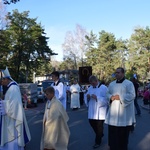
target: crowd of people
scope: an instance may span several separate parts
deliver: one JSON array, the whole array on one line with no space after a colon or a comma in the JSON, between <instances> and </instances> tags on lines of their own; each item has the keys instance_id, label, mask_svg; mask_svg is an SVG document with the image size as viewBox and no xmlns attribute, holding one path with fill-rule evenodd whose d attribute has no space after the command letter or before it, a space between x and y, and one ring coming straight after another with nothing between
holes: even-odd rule
<instances>
[{"instance_id":1,"label":"crowd of people","mask_svg":"<svg viewBox=\"0 0 150 150\"><path fill-rule=\"evenodd\" d=\"M134 107L136 108L137 116L141 114L140 108L137 102L137 94L138 86L135 79L127 80L125 77L125 72L124 68L117 68L115 74L117 79L113 81L107 86L102 82L100 82L96 76L92 75L89 78L89 85L87 86L81 87L76 79L73 80L71 85L66 85L60 81L59 76L59 72L57 71L52 72L52 80L55 82L45 90L45 95L47 99L43 119L43 127L41 139L41 143L40 150L66 150L69 142L70 135L70 131L68 126L68 122L69 118L67 112L67 103L71 104L70 105L70 109L75 110L80 109L81 105L83 105L83 101L88 110L88 117L89 123L91 127L95 134L93 146L94 150L95 149L101 146L102 139L104 135L103 129L104 123L108 125L108 144L111 150L128 150L128 142L129 136L134 124L136 123L135 116L135 112ZM7 90L3 98L0 102L0 114L1 119L0 126L0 150L9 150L9 146L12 150L23 150L25 146L31 139L30 133L22 104L21 92L17 84L11 77L7 67L6 69L2 71L2 85L7 86ZM26 101L26 97L24 94L24 98Z\"/></svg>"},{"instance_id":2,"label":"crowd of people","mask_svg":"<svg viewBox=\"0 0 150 150\"><path fill-rule=\"evenodd\" d=\"M109 125L108 126L108 144L110 148L110 150L127 150L128 148L128 142L130 131L134 130L133 129L133 125L136 123L135 116L135 112L134 107L136 107L137 113L139 115L141 114L140 109L137 102L137 90L138 88L136 84L133 80L127 80L125 77L125 70L121 67L116 69L116 80L112 82L107 86L103 83L99 82L98 78L94 75L90 76L89 81L90 85L89 86L84 88L83 90L84 94L84 102L85 104L88 108L88 117L89 123L95 134L94 142L93 147L95 149L99 147L100 147L102 139L104 135L103 131L103 127L104 123ZM80 94L81 88L76 79L75 79L66 92L70 95L70 108L74 110L75 109L79 109L80 107Z\"/></svg>"}]
</instances>

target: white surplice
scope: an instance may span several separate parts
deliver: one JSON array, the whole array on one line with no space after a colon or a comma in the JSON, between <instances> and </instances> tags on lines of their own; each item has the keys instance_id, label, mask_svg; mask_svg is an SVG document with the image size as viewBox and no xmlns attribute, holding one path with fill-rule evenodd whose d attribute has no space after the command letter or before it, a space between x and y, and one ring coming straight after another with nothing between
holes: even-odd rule
<instances>
[{"instance_id":1,"label":"white surplice","mask_svg":"<svg viewBox=\"0 0 150 150\"><path fill-rule=\"evenodd\" d=\"M78 84L74 84L70 86L71 98L70 108L80 108L80 102L79 98L80 86Z\"/></svg>"}]
</instances>

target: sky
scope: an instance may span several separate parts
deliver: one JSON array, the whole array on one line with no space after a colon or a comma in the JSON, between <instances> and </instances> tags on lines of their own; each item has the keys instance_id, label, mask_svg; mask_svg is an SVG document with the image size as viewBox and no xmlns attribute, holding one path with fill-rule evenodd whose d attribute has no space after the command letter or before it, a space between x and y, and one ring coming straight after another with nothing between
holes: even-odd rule
<instances>
[{"instance_id":1,"label":"sky","mask_svg":"<svg viewBox=\"0 0 150 150\"><path fill-rule=\"evenodd\" d=\"M6 10L9 12L17 8L20 13L24 11L29 11L29 18L37 18L37 23L41 23L41 24L45 30L46 36L50 38L48 42L49 47L56 53L59 54L54 58L59 61L63 60L63 56L62 45L64 43L66 34L69 31L74 32L76 29L76 25L78 24L85 28L87 32L93 31L96 35L103 30L107 32L113 33L118 40L120 38L125 39L129 39L131 35L136 27L141 27L145 28L145 27L150 25L150 0L20 0L20 2L6 6Z\"/></svg>"}]
</instances>

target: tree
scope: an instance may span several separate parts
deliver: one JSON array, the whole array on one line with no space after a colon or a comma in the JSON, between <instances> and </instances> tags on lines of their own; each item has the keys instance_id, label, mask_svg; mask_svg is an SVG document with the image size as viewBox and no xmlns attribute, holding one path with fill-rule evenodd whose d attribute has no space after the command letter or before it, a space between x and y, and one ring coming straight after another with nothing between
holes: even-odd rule
<instances>
[{"instance_id":1,"label":"tree","mask_svg":"<svg viewBox=\"0 0 150 150\"><path fill-rule=\"evenodd\" d=\"M7 22L6 21L5 15L7 14L5 7L1 1L0 2L0 30L4 29L4 27L5 27Z\"/></svg>"},{"instance_id":2,"label":"tree","mask_svg":"<svg viewBox=\"0 0 150 150\"><path fill-rule=\"evenodd\" d=\"M59 68L61 69L59 70L66 70L71 69L75 69L74 66L74 61L73 63L72 59L68 58L61 63Z\"/></svg>"},{"instance_id":3,"label":"tree","mask_svg":"<svg viewBox=\"0 0 150 150\"><path fill-rule=\"evenodd\" d=\"M9 4L14 3L14 4L20 1L21 0L3 0L4 2L4 4Z\"/></svg>"},{"instance_id":4,"label":"tree","mask_svg":"<svg viewBox=\"0 0 150 150\"><path fill-rule=\"evenodd\" d=\"M29 11L24 11L23 13L19 13L18 10L14 10L12 14L8 12L7 19L11 22L7 25L6 32L9 36L9 52L6 59L8 60L8 66L12 66L14 74L16 80L19 81L19 79L21 75L21 71L25 71L25 75L27 78L30 74L31 78L34 71L35 72L39 69L40 69L42 63L46 63L51 60L49 59L50 55L52 54L52 50L47 46L47 43L48 37L45 36L44 30L41 25L36 23L36 18L33 19L28 17L29 15Z\"/></svg>"},{"instance_id":5,"label":"tree","mask_svg":"<svg viewBox=\"0 0 150 150\"><path fill-rule=\"evenodd\" d=\"M129 41L128 50L129 48L129 53L128 62L129 68L132 72L137 74L139 78L139 79L146 78L147 75L150 70L150 41L149 43L150 35L150 31L149 27L144 28L138 27L136 28L135 28L134 32L131 36L130 40Z\"/></svg>"},{"instance_id":6,"label":"tree","mask_svg":"<svg viewBox=\"0 0 150 150\"><path fill-rule=\"evenodd\" d=\"M82 67L83 65L83 64L85 56L85 52L87 51L87 47L85 41L86 43L86 38L85 38L88 34L84 28L79 25L76 25L76 31L72 33L71 31L68 31L66 34L65 40L62 46L63 50L63 52L64 60L68 58L72 59L74 63L75 69L77 69L78 65L77 67L78 62L82 62Z\"/></svg>"},{"instance_id":7,"label":"tree","mask_svg":"<svg viewBox=\"0 0 150 150\"><path fill-rule=\"evenodd\" d=\"M0 66L1 70L3 68L3 64L6 64L7 62L6 55L7 57L8 51L8 47L9 43L8 39L9 35L7 34L5 30L6 26L7 23L6 18L5 16L7 12L6 11L5 7L1 1L0 3Z\"/></svg>"},{"instance_id":8,"label":"tree","mask_svg":"<svg viewBox=\"0 0 150 150\"><path fill-rule=\"evenodd\" d=\"M115 36L111 33L106 32L102 30L103 31L99 32L99 37L97 40L96 35L94 35L92 31L90 37L86 37L89 42L89 49L87 53L86 52L87 62L91 67L92 65L93 74L97 75L101 80L109 80L109 79L113 73L116 67L118 67L122 65L122 61L124 57L124 56L120 57L121 51L124 51L125 46L125 42L120 39L121 40L116 40Z\"/></svg>"}]
</instances>

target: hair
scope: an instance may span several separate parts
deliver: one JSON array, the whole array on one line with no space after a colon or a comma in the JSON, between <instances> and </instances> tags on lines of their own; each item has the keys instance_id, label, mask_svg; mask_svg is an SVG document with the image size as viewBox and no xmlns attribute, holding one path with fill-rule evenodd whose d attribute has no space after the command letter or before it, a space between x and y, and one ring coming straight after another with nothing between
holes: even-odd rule
<instances>
[{"instance_id":1,"label":"hair","mask_svg":"<svg viewBox=\"0 0 150 150\"><path fill-rule=\"evenodd\" d=\"M98 81L97 77L93 75L92 74L89 78L89 82Z\"/></svg>"},{"instance_id":2,"label":"hair","mask_svg":"<svg viewBox=\"0 0 150 150\"><path fill-rule=\"evenodd\" d=\"M7 79L12 81L10 77L2 77L2 79Z\"/></svg>"},{"instance_id":3,"label":"hair","mask_svg":"<svg viewBox=\"0 0 150 150\"><path fill-rule=\"evenodd\" d=\"M59 72L57 71L55 71L50 74L53 75L54 75L59 78Z\"/></svg>"},{"instance_id":4,"label":"hair","mask_svg":"<svg viewBox=\"0 0 150 150\"><path fill-rule=\"evenodd\" d=\"M119 69L120 69L122 73L126 73L125 72L124 68L120 67L116 68Z\"/></svg>"},{"instance_id":5,"label":"hair","mask_svg":"<svg viewBox=\"0 0 150 150\"><path fill-rule=\"evenodd\" d=\"M55 94L55 89L52 87L47 87L44 92L46 93L47 92L48 93Z\"/></svg>"},{"instance_id":6,"label":"hair","mask_svg":"<svg viewBox=\"0 0 150 150\"><path fill-rule=\"evenodd\" d=\"M135 82L137 81L137 79L133 77L132 78L131 76L130 81Z\"/></svg>"},{"instance_id":7,"label":"hair","mask_svg":"<svg viewBox=\"0 0 150 150\"><path fill-rule=\"evenodd\" d=\"M12 80L9 76L8 79L12 81Z\"/></svg>"},{"instance_id":8,"label":"hair","mask_svg":"<svg viewBox=\"0 0 150 150\"><path fill-rule=\"evenodd\" d=\"M77 79L73 79L73 82L78 82Z\"/></svg>"}]
</instances>

